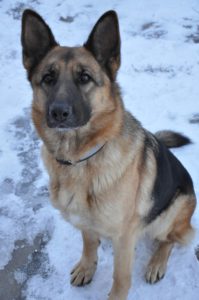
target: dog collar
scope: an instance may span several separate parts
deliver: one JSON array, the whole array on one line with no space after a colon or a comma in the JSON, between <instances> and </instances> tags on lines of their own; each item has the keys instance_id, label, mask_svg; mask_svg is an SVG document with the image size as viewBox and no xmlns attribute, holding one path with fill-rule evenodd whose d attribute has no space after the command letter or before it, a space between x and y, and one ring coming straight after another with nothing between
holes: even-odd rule
<instances>
[{"instance_id":1,"label":"dog collar","mask_svg":"<svg viewBox=\"0 0 199 300\"><path fill-rule=\"evenodd\" d=\"M103 148L105 144L101 145L102 144L97 144L96 146L92 148L84 154L80 160L74 162L70 160L66 160L56 159L56 161L63 165L74 165L78 163L82 162L89 159L96 154Z\"/></svg>"}]
</instances>

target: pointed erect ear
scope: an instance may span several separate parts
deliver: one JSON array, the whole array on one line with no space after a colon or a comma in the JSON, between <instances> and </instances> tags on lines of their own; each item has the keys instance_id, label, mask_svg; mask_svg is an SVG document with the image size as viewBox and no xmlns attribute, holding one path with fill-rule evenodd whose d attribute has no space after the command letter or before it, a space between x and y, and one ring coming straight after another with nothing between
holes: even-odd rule
<instances>
[{"instance_id":1,"label":"pointed erect ear","mask_svg":"<svg viewBox=\"0 0 199 300\"><path fill-rule=\"evenodd\" d=\"M47 53L50 50L57 44L51 31L49 27L41 17L35 12L28 9L24 11L22 18L22 28L21 41L23 49L23 60L24 66L27 70L30 78L31 72Z\"/></svg>"},{"instance_id":2,"label":"pointed erect ear","mask_svg":"<svg viewBox=\"0 0 199 300\"><path fill-rule=\"evenodd\" d=\"M84 45L85 48L91 52L99 63L105 70L111 80L115 79L117 71L120 65L120 37L118 20L117 15L115 11L108 11L99 19L89 36L87 41Z\"/></svg>"}]
</instances>

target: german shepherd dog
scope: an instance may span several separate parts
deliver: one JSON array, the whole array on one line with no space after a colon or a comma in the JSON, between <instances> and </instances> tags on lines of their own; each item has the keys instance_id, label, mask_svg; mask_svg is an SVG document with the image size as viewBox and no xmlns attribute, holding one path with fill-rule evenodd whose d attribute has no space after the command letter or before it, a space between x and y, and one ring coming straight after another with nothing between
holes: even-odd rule
<instances>
[{"instance_id":1,"label":"german shepherd dog","mask_svg":"<svg viewBox=\"0 0 199 300\"><path fill-rule=\"evenodd\" d=\"M155 283L164 276L168 259L174 243L186 243L192 235L193 231L190 221L196 205L196 199L190 175L168 148L187 144L190 140L180 134L168 131L161 131L155 135L144 129L141 125L124 107L116 77L120 64L120 38L117 14L113 11L108 11L98 20L84 45L80 47L61 47L56 41L49 27L37 13L31 10L25 10L22 19L22 33L23 61L33 90L32 119L39 135L43 141L42 156L50 178L50 192L53 205L60 210L65 219L81 230L83 241L83 251L81 259L71 272L71 285L81 286L90 282L95 272L97 264L97 251L101 236L112 240L114 252L114 264L113 283L108 300L126 300L131 283L131 277L135 245L139 237L147 231L157 241L158 247L150 261L146 273L146 282Z\"/></svg>"}]
</instances>

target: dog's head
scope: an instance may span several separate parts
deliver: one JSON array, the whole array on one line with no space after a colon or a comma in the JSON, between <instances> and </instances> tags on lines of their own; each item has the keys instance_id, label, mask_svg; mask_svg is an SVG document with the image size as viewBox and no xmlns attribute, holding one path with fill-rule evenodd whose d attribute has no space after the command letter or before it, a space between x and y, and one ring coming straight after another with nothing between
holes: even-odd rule
<instances>
[{"instance_id":1,"label":"dog's head","mask_svg":"<svg viewBox=\"0 0 199 300\"><path fill-rule=\"evenodd\" d=\"M23 62L33 89L33 120L40 135L46 144L51 148L51 152L55 152L56 147L52 145L52 136L55 141L54 145L59 141L61 133L65 139L70 136L76 136L76 141L85 144L92 140L93 144L98 143L100 138L106 140L111 130L115 133L119 127L119 111L121 119L122 104L119 95L119 91L115 81L117 72L120 65L120 41L119 28L117 16L114 11L110 11L104 14L98 21L90 34L86 43L81 47L61 47L56 41L49 27L41 17L35 12L30 10L26 10L23 15L22 22L22 34L21 38L23 50Z\"/></svg>"}]
</instances>

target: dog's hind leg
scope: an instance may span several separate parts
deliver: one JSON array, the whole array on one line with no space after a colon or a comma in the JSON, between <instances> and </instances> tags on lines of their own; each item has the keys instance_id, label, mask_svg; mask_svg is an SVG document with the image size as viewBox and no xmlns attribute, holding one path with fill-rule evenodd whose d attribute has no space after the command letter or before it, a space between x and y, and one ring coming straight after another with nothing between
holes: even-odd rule
<instances>
[{"instance_id":1,"label":"dog's hind leg","mask_svg":"<svg viewBox=\"0 0 199 300\"><path fill-rule=\"evenodd\" d=\"M93 276L96 270L98 257L97 256L97 250L100 243L98 236L94 232L86 231L82 231L83 243L83 251L81 259L77 265L75 266L71 272L71 284L75 286L82 286L91 282Z\"/></svg>"},{"instance_id":2,"label":"dog's hind leg","mask_svg":"<svg viewBox=\"0 0 199 300\"><path fill-rule=\"evenodd\" d=\"M194 230L192 227L191 222L191 218L194 212L196 205L196 200L195 195L190 195L188 196L181 196L182 198L185 197L186 200L183 203L180 210L178 212L176 217L173 221L172 226L172 228L168 234L167 239L171 241L176 242L182 245L185 245L189 243L192 239L194 235ZM178 201L185 200L183 199L179 199Z\"/></svg>"},{"instance_id":3,"label":"dog's hind leg","mask_svg":"<svg viewBox=\"0 0 199 300\"><path fill-rule=\"evenodd\" d=\"M156 237L159 241L159 246L149 263L146 274L146 281L150 283L154 283L158 281L163 278L166 271L167 263L172 249L175 243L186 244L192 238L194 231L190 223L192 215L194 211L196 203L195 196L191 195L184 195L175 200L175 202L173 205L165 215L159 217L162 222L168 224L163 226L165 229L164 233Z\"/></svg>"}]
</instances>

